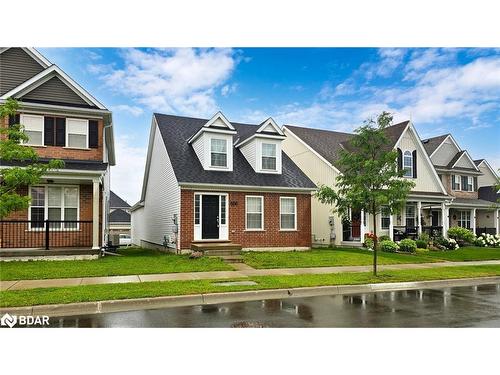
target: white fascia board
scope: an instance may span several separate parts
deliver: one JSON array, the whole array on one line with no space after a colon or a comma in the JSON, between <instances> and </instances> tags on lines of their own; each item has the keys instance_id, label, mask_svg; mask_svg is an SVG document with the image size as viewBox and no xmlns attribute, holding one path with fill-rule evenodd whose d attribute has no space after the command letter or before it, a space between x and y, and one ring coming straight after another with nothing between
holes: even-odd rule
<instances>
[{"instance_id":1,"label":"white fascia board","mask_svg":"<svg viewBox=\"0 0 500 375\"><path fill-rule=\"evenodd\" d=\"M466 155L470 162L479 173L479 169L474 162L470 156L467 150L464 150L463 154L458 158L452 166L451 168L454 168L456 164L457 164L459 160L461 160L464 155Z\"/></svg>"},{"instance_id":2,"label":"white fascia board","mask_svg":"<svg viewBox=\"0 0 500 375\"><path fill-rule=\"evenodd\" d=\"M226 130L222 129L208 128L203 127L195 133L188 141L188 144L190 144L196 140L199 136L205 132L234 135L238 133L234 130Z\"/></svg>"},{"instance_id":3,"label":"white fascia board","mask_svg":"<svg viewBox=\"0 0 500 375\"><path fill-rule=\"evenodd\" d=\"M223 114L221 111L219 111L203 126L206 128L211 126L216 120L220 118L229 129L234 130L236 129L233 126Z\"/></svg>"},{"instance_id":4,"label":"white fascia board","mask_svg":"<svg viewBox=\"0 0 500 375\"><path fill-rule=\"evenodd\" d=\"M303 145L316 156L335 171L336 173L341 174L340 170L337 168L323 157L309 145L305 142L288 128L284 125L283 129L285 132L289 132L297 141Z\"/></svg>"},{"instance_id":5,"label":"white fascia board","mask_svg":"<svg viewBox=\"0 0 500 375\"><path fill-rule=\"evenodd\" d=\"M72 79L56 65L53 65L33 77L27 81L16 87L3 95L2 95L1 99L6 99L10 97L20 97L33 90L55 76L59 78L70 88L86 102L90 105L93 105L102 110L106 110L106 107L102 104Z\"/></svg>"},{"instance_id":6,"label":"white fascia board","mask_svg":"<svg viewBox=\"0 0 500 375\"><path fill-rule=\"evenodd\" d=\"M282 130L276 123L273 118L269 117L268 119L264 121L257 131L257 133L259 133L263 131L268 125L271 125L275 130L278 134L284 136L284 134Z\"/></svg>"},{"instance_id":7,"label":"white fascia board","mask_svg":"<svg viewBox=\"0 0 500 375\"><path fill-rule=\"evenodd\" d=\"M311 192L316 190L316 188L305 188L287 187L265 186L234 185L224 184L197 183L183 182L179 182L179 185L181 188L198 189L214 191L246 191L250 192L271 191L288 192L301 193L305 193L310 194Z\"/></svg>"},{"instance_id":8,"label":"white fascia board","mask_svg":"<svg viewBox=\"0 0 500 375\"><path fill-rule=\"evenodd\" d=\"M95 118L99 119L106 115L112 114L108 109L85 108L81 107L71 107L58 105L46 104L30 102L24 102L20 101L19 103L21 108L23 112L38 113L42 111L47 114L52 114L56 115L67 114L83 115L90 118ZM0 103L4 103L7 99L0 98Z\"/></svg>"},{"instance_id":9,"label":"white fascia board","mask_svg":"<svg viewBox=\"0 0 500 375\"><path fill-rule=\"evenodd\" d=\"M448 134L438 146L429 156L430 157L432 157L438 150L446 141L446 140L450 139L455 146L458 150L458 152L462 151L458 144L455 140L451 134Z\"/></svg>"},{"instance_id":10,"label":"white fascia board","mask_svg":"<svg viewBox=\"0 0 500 375\"><path fill-rule=\"evenodd\" d=\"M495 178L499 178L497 174L493 169L489 163L488 163L486 159L484 159L478 164L477 168L478 166L478 169L481 164L485 163L485 164L488 168Z\"/></svg>"},{"instance_id":11,"label":"white fascia board","mask_svg":"<svg viewBox=\"0 0 500 375\"><path fill-rule=\"evenodd\" d=\"M286 137L284 134L283 136L279 135L259 134L255 134L247 138L241 142L237 143L235 146L237 148L244 145L249 142L253 139L256 138L271 139L278 140L282 140L286 138Z\"/></svg>"}]
</instances>

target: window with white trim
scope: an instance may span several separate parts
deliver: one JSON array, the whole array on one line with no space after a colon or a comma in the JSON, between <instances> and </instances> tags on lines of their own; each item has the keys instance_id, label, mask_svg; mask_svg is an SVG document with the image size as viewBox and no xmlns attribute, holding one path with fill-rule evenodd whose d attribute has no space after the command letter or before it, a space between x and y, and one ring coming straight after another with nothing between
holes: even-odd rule
<instances>
[{"instance_id":1,"label":"window with white trim","mask_svg":"<svg viewBox=\"0 0 500 375\"><path fill-rule=\"evenodd\" d=\"M452 181L452 190L457 191L462 190L460 189L461 185L461 179L460 175L452 175L453 180Z\"/></svg>"},{"instance_id":2,"label":"window with white trim","mask_svg":"<svg viewBox=\"0 0 500 375\"><path fill-rule=\"evenodd\" d=\"M194 216L194 223L195 225L199 225L200 223L200 209L201 195L199 194L195 194L195 200L194 205L195 203Z\"/></svg>"},{"instance_id":3,"label":"window with white trim","mask_svg":"<svg viewBox=\"0 0 500 375\"><path fill-rule=\"evenodd\" d=\"M67 118L66 121L66 146L76 148L88 148L88 120Z\"/></svg>"},{"instance_id":4,"label":"window with white trim","mask_svg":"<svg viewBox=\"0 0 500 375\"><path fill-rule=\"evenodd\" d=\"M246 230L263 230L263 212L264 207L263 196L246 196Z\"/></svg>"},{"instance_id":5,"label":"window with white trim","mask_svg":"<svg viewBox=\"0 0 500 375\"><path fill-rule=\"evenodd\" d=\"M403 163L404 177L413 177L413 157L411 152L409 151L405 151L403 155Z\"/></svg>"},{"instance_id":6,"label":"window with white trim","mask_svg":"<svg viewBox=\"0 0 500 375\"><path fill-rule=\"evenodd\" d=\"M28 136L29 140L23 143L29 145L44 145L44 116L30 115L22 114L20 120L20 121L24 128L24 133Z\"/></svg>"},{"instance_id":7,"label":"window with white trim","mask_svg":"<svg viewBox=\"0 0 500 375\"><path fill-rule=\"evenodd\" d=\"M381 229L389 229L390 225L390 211L388 207L389 206L382 206L381 209Z\"/></svg>"},{"instance_id":8,"label":"window with white trim","mask_svg":"<svg viewBox=\"0 0 500 375\"><path fill-rule=\"evenodd\" d=\"M280 230L296 230L296 197L280 197Z\"/></svg>"},{"instance_id":9,"label":"window with white trim","mask_svg":"<svg viewBox=\"0 0 500 375\"><path fill-rule=\"evenodd\" d=\"M457 225L460 227L470 229L471 227L471 212L468 210L461 210L460 212L459 210L459 215Z\"/></svg>"},{"instance_id":10,"label":"window with white trim","mask_svg":"<svg viewBox=\"0 0 500 375\"><path fill-rule=\"evenodd\" d=\"M471 176L462 176L462 190L465 191L471 192L474 190L473 185L473 177Z\"/></svg>"},{"instance_id":11,"label":"window with white trim","mask_svg":"<svg viewBox=\"0 0 500 375\"><path fill-rule=\"evenodd\" d=\"M211 167L227 167L227 140L225 139L211 138Z\"/></svg>"},{"instance_id":12,"label":"window with white trim","mask_svg":"<svg viewBox=\"0 0 500 375\"><path fill-rule=\"evenodd\" d=\"M61 229L62 225L66 229L75 229L78 227L79 209L79 188L74 186L49 185L45 186L33 186L30 188L31 202L29 209L29 213L31 222L31 228L44 228L43 220L55 221L49 225L51 229Z\"/></svg>"},{"instance_id":13,"label":"window with white trim","mask_svg":"<svg viewBox=\"0 0 500 375\"><path fill-rule=\"evenodd\" d=\"M407 204L405 210L405 223L406 227L415 227L416 225L416 209L415 205L411 204Z\"/></svg>"},{"instance_id":14,"label":"window with white trim","mask_svg":"<svg viewBox=\"0 0 500 375\"><path fill-rule=\"evenodd\" d=\"M265 170L269 170L276 171L277 167L276 148L276 144L270 143L262 143L262 169Z\"/></svg>"},{"instance_id":15,"label":"window with white trim","mask_svg":"<svg viewBox=\"0 0 500 375\"><path fill-rule=\"evenodd\" d=\"M223 225L227 224L226 223L226 205L227 207L226 200L226 195L220 195L220 201L221 211L220 216L221 216L220 220L220 224Z\"/></svg>"}]
</instances>

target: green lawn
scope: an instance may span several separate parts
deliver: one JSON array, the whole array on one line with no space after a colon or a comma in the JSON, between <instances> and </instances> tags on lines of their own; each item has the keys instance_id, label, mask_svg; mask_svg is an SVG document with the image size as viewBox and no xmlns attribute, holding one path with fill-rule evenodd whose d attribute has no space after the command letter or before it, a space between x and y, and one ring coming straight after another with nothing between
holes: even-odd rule
<instances>
[{"instance_id":1,"label":"green lawn","mask_svg":"<svg viewBox=\"0 0 500 375\"><path fill-rule=\"evenodd\" d=\"M87 277L96 276L111 276L137 274L174 273L185 272L212 271L232 270L233 268L218 258L211 258L205 257L198 259L190 259L185 255L168 254L157 251L138 248L131 248L118 251L124 256L108 256L94 260L43 261L32 261L0 262L0 280L46 279L55 278Z\"/></svg>"},{"instance_id":2,"label":"green lawn","mask_svg":"<svg viewBox=\"0 0 500 375\"><path fill-rule=\"evenodd\" d=\"M266 289L284 289L300 287L335 285L355 285L373 283L427 280L464 278L475 277L500 276L500 265L488 265L486 266L470 266L433 269L422 269L389 271L381 272L378 277L374 277L370 272L356 273L294 275L286 276L257 276L243 279L256 281L258 285L242 286L222 286L213 284L217 280L201 280L116 284L91 285L59 288L50 288L0 292L0 307L26 306L46 304L83 302L107 300L139 298L193 294Z\"/></svg>"},{"instance_id":3,"label":"green lawn","mask_svg":"<svg viewBox=\"0 0 500 375\"><path fill-rule=\"evenodd\" d=\"M487 260L500 260L500 248L470 247L465 247L457 250L449 251L429 251L425 253L425 256L435 259L439 259L449 261L464 261Z\"/></svg>"},{"instance_id":4,"label":"green lawn","mask_svg":"<svg viewBox=\"0 0 500 375\"><path fill-rule=\"evenodd\" d=\"M272 268L289 268L312 267L342 266L371 265L373 262L373 253L364 249L342 248L336 248L334 249L317 249L309 251L283 252L249 252L244 254L244 259L245 263L255 268L263 269ZM378 252L378 264L385 264L417 263L434 262L441 261L427 256L406 254Z\"/></svg>"}]
</instances>

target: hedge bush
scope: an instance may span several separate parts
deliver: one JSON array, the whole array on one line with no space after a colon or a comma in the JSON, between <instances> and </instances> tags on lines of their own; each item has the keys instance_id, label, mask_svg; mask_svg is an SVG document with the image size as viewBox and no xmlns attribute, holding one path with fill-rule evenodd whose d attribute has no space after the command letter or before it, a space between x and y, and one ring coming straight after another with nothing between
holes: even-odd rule
<instances>
[{"instance_id":1,"label":"hedge bush","mask_svg":"<svg viewBox=\"0 0 500 375\"><path fill-rule=\"evenodd\" d=\"M424 240L420 239L419 239L415 241L416 243L417 248L422 249L427 249L428 242Z\"/></svg>"},{"instance_id":2,"label":"hedge bush","mask_svg":"<svg viewBox=\"0 0 500 375\"><path fill-rule=\"evenodd\" d=\"M447 234L448 232L448 237L453 239L457 241L462 241L468 243L474 243L475 237L475 235L469 230L468 229L456 226L452 226L454 227L449 228Z\"/></svg>"},{"instance_id":3,"label":"hedge bush","mask_svg":"<svg viewBox=\"0 0 500 375\"><path fill-rule=\"evenodd\" d=\"M379 237L379 242L386 241L391 241L390 236L386 235L383 235Z\"/></svg>"},{"instance_id":4,"label":"hedge bush","mask_svg":"<svg viewBox=\"0 0 500 375\"><path fill-rule=\"evenodd\" d=\"M386 252L391 252L393 253L397 251L399 247L398 246L396 243L390 240L384 240L379 243L379 247L381 251Z\"/></svg>"},{"instance_id":5,"label":"hedge bush","mask_svg":"<svg viewBox=\"0 0 500 375\"><path fill-rule=\"evenodd\" d=\"M416 242L413 240L409 239L405 239L399 242L399 251L403 252L414 253L416 252L417 246Z\"/></svg>"}]
</instances>

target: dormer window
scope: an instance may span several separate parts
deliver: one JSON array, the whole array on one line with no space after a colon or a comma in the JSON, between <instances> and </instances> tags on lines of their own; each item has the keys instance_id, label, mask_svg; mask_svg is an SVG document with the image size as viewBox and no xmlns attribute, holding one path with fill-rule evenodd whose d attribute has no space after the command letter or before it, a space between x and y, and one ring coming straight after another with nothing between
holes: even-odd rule
<instances>
[{"instance_id":1,"label":"dormer window","mask_svg":"<svg viewBox=\"0 0 500 375\"><path fill-rule=\"evenodd\" d=\"M211 138L211 167L227 168L227 139Z\"/></svg>"},{"instance_id":2,"label":"dormer window","mask_svg":"<svg viewBox=\"0 0 500 375\"><path fill-rule=\"evenodd\" d=\"M413 177L413 157L411 152L409 151L405 151L403 157L403 163L404 177L409 177L409 178Z\"/></svg>"},{"instance_id":3,"label":"dormer window","mask_svg":"<svg viewBox=\"0 0 500 375\"><path fill-rule=\"evenodd\" d=\"M262 143L262 170L276 171L277 165L276 148L276 144L266 143Z\"/></svg>"}]
</instances>

